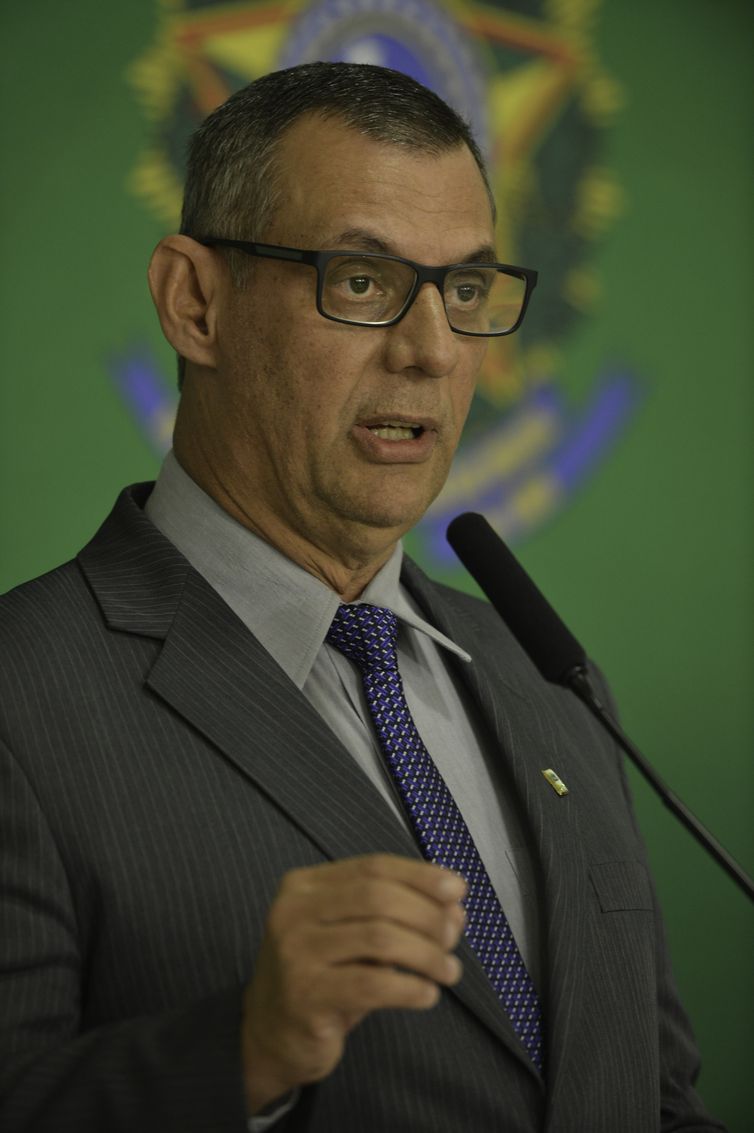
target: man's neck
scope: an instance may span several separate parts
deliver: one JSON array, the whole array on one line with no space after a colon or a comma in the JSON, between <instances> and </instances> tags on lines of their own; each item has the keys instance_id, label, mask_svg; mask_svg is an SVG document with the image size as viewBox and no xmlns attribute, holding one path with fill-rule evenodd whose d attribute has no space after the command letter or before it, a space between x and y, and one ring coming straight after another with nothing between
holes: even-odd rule
<instances>
[{"instance_id":1,"label":"man's neck","mask_svg":"<svg viewBox=\"0 0 754 1133\"><path fill-rule=\"evenodd\" d=\"M273 547L336 593L344 603L357 599L393 553L402 532L380 531L361 525L334 520L318 541L306 536L254 501L253 507L241 493L231 492L209 466L196 463L177 451L175 455L184 472L233 519Z\"/></svg>"}]
</instances>

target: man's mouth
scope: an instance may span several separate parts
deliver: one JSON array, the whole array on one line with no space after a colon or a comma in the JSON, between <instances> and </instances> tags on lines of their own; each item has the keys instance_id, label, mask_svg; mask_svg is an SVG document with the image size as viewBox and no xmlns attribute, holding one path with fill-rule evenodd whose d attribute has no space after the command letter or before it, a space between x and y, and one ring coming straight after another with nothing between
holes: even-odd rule
<instances>
[{"instance_id":1,"label":"man's mouth","mask_svg":"<svg viewBox=\"0 0 754 1133\"><path fill-rule=\"evenodd\" d=\"M415 439L421 435L424 430L423 426L419 424L408 424L404 422L388 421L365 426L374 434L382 439L392 441L402 441Z\"/></svg>"},{"instance_id":2,"label":"man's mouth","mask_svg":"<svg viewBox=\"0 0 754 1133\"><path fill-rule=\"evenodd\" d=\"M437 418L429 416L412 417L399 412L394 415L388 411L383 418L379 410L373 414L365 415L356 423L351 432L352 438L368 462L387 465L420 464L430 459L438 441L440 426Z\"/></svg>"}]
</instances>

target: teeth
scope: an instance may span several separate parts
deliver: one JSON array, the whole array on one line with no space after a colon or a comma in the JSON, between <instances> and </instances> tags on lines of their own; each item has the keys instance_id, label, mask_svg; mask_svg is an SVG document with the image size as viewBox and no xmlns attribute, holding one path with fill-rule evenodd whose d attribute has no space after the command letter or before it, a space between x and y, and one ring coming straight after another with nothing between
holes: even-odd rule
<instances>
[{"instance_id":1,"label":"teeth","mask_svg":"<svg viewBox=\"0 0 754 1133\"><path fill-rule=\"evenodd\" d=\"M387 422L378 426L370 426L370 431L382 439L397 441L413 439L421 431L419 426L410 427L403 424Z\"/></svg>"}]
</instances>

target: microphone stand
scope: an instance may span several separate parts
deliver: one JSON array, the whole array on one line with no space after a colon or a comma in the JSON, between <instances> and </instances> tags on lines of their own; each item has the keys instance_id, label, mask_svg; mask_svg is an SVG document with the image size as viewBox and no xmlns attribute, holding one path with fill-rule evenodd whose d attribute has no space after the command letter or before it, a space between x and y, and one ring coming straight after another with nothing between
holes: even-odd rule
<instances>
[{"instance_id":1,"label":"microphone stand","mask_svg":"<svg viewBox=\"0 0 754 1133\"><path fill-rule=\"evenodd\" d=\"M611 735L641 774L658 795L663 803L691 834L696 840L719 864L750 899L754 901L754 882L715 837L705 827L667 785L610 715L592 688L585 666L577 665L562 676L562 683L573 691Z\"/></svg>"}]
</instances>

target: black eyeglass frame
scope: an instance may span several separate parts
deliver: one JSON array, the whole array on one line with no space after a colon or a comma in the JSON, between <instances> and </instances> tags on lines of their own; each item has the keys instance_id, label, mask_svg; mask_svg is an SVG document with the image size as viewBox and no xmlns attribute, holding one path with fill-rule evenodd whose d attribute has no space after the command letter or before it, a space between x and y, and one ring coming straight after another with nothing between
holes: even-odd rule
<instances>
[{"instance_id":1,"label":"black eyeglass frame","mask_svg":"<svg viewBox=\"0 0 754 1133\"><path fill-rule=\"evenodd\" d=\"M454 332L472 337L501 337L515 332L521 325L538 278L537 270L496 262L482 262L461 263L438 267L426 266L405 258L391 255L348 249L332 251L308 251L282 246L219 237L201 237L196 241L207 247L217 246L237 249L251 256L306 264L315 267L317 276L316 301L317 311L326 319L347 325L370 327L389 327L398 323L407 313L424 283L434 283L443 298L445 277L452 271L481 267L495 270L525 281L525 291L520 312L516 321L508 330L485 332L466 331L451 327ZM325 269L330 260L345 256L353 256L364 259L388 260L408 265L415 272L415 281L400 311L391 319L378 322L364 322L338 317L325 311L322 303Z\"/></svg>"}]
</instances>

